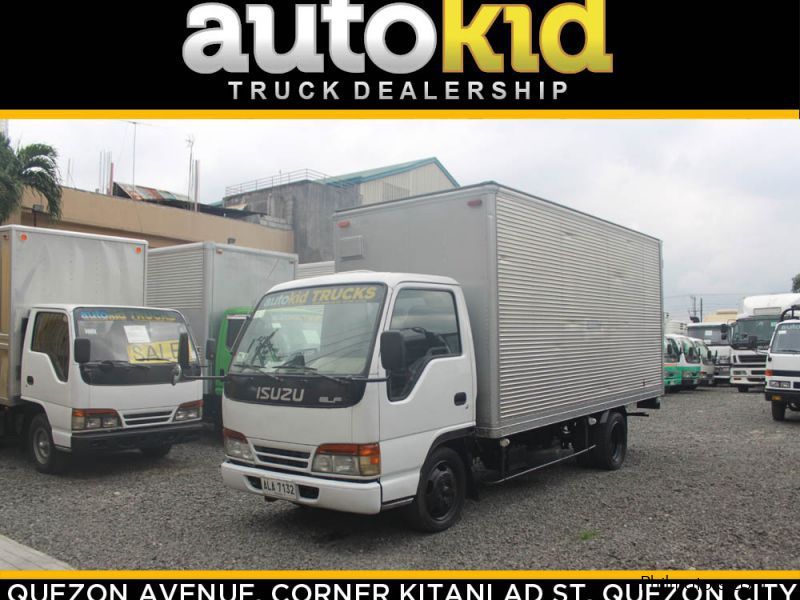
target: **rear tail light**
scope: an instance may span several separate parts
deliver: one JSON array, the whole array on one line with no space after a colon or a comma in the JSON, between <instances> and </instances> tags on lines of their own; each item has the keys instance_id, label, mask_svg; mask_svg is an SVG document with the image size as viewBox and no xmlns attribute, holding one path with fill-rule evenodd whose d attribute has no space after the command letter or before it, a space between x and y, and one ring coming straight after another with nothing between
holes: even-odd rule
<instances>
[{"instance_id":1,"label":"rear tail light","mask_svg":"<svg viewBox=\"0 0 800 600\"><path fill-rule=\"evenodd\" d=\"M339 475L372 476L380 475L381 469L380 445L376 443L370 444L323 444L317 450L312 465L312 471Z\"/></svg>"},{"instance_id":2,"label":"rear tail light","mask_svg":"<svg viewBox=\"0 0 800 600\"><path fill-rule=\"evenodd\" d=\"M224 428L223 431L225 454L232 458L253 462L254 458L253 454L246 436L236 431Z\"/></svg>"},{"instance_id":3,"label":"rear tail light","mask_svg":"<svg viewBox=\"0 0 800 600\"><path fill-rule=\"evenodd\" d=\"M114 409L72 409L72 430L79 431L119 428L121 425L119 415Z\"/></svg>"}]
</instances>

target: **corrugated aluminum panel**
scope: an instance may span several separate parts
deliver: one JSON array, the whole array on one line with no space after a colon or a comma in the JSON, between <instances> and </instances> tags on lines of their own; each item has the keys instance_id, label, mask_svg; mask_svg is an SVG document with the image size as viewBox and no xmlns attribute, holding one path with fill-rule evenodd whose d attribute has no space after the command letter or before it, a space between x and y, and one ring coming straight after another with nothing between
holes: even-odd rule
<instances>
[{"instance_id":1,"label":"corrugated aluminum panel","mask_svg":"<svg viewBox=\"0 0 800 600\"><path fill-rule=\"evenodd\" d=\"M176 251L166 252L151 251L148 258L147 305L156 307L171 308L179 310L193 309L202 310L204 302L204 247L200 245L194 245L180 252Z\"/></svg>"},{"instance_id":2,"label":"corrugated aluminum panel","mask_svg":"<svg viewBox=\"0 0 800 600\"><path fill-rule=\"evenodd\" d=\"M325 261L321 262L298 264L296 268L296 279L302 279L327 275L335 273L335 261Z\"/></svg>"},{"instance_id":3,"label":"corrugated aluminum panel","mask_svg":"<svg viewBox=\"0 0 800 600\"><path fill-rule=\"evenodd\" d=\"M606 406L614 406L662 395L662 352L660 244L657 240L551 203L501 190L496 202L498 322L499 421L489 428L505 435L537 425L557 422Z\"/></svg>"}]
</instances>

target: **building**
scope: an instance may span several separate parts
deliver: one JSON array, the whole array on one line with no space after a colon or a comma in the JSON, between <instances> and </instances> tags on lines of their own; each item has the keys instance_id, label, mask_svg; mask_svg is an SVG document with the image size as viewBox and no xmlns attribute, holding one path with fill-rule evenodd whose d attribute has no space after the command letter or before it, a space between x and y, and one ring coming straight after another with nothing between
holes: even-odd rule
<instances>
[{"instance_id":1,"label":"building","mask_svg":"<svg viewBox=\"0 0 800 600\"><path fill-rule=\"evenodd\" d=\"M293 253L294 239L290 226L274 227L244 220L250 217L260 217L240 210L201 206L201 211L186 210L192 206L180 199L164 199L158 202L148 202L112 196L64 187L62 191L62 219L53 223L47 214L44 200L26 189L21 208L7 222L99 234L146 239L152 248L201 241L210 241L240 245L245 247Z\"/></svg>"},{"instance_id":2,"label":"building","mask_svg":"<svg viewBox=\"0 0 800 600\"><path fill-rule=\"evenodd\" d=\"M274 228L283 225L292 229L294 235L295 251L303 263L333 260L332 216L337 210L420 195L459 187L457 182L436 157L407 162L333 177L311 170L295 171L228 187L221 206L230 209L238 209L262 215ZM246 220L255 221L255 217L247 217Z\"/></svg>"}]
</instances>

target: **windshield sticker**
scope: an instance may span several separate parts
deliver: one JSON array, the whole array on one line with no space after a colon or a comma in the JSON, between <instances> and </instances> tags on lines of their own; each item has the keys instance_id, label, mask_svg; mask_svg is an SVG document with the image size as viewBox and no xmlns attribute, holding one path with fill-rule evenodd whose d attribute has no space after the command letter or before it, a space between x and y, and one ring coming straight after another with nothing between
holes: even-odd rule
<instances>
[{"instance_id":1,"label":"windshield sticker","mask_svg":"<svg viewBox=\"0 0 800 600\"><path fill-rule=\"evenodd\" d=\"M84 334L89 335L95 335L97 334L97 330L93 328L88 328L84 329Z\"/></svg>"},{"instance_id":2,"label":"windshield sticker","mask_svg":"<svg viewBox=\"0 0 800 600\"><path fill-rule=\"evenodd\" d=\"M796 330L800 329L800 323L790 323L782 325L778 331L778 333L783 333L788 330Z\"/></svg>"},{"instance_id":3,"label":"windshield sticker","mask_svg":"<svg viewBox=\"0 0 800 600\"><path fill-rule=\"evenodd\" d=\"M157 312L147 313L129 313L117 311L112 312L102 309L94 309L90 310L80 310L77 317L81 320L126 321L171 322L177 322L178 318L175 313L165 312L161 313Z\"/></svg>"},{"instance_id":4,"label":"windshield sticker","mask_svg":"<svg viewBox=\"0 0 800 600\"><path fill-rule=\"evenodd\" d=\"M133 363L140 362L156 362L160 361L167 362L177 362L178 358L178 350L179 344L178 340L169 340L146 343L132 343L127 346L127 351L129 362ZM193 354L190 347L190 354Z\"/></svg>"},{"instance_id":5,"label":"windshield sticker","mask_svg":"<svg viewBox=\"0 0 800 600\"><path fill-rule=\"evenodd\" d=\"M374 285L367 285L363 286L338 286L326 288L319 288L279 293L267 297L262 304L262 307L273 307L330 304L381 302L381 287Z\"/></svg>"},{"instance_id":6,"label":"windshield sticker","mask_svg":"<svg viewBox=\"0 0 800 600\"><path fill-rule=\"evenodd\" d=\"M786 329L782 329L777 332L779 336L780 335L785 335L787 333Z\"/></svg>"},{"instance_id":7,"label":"windshield sticker","mask_svg":"<svg viewBox=\"0 0 800 600\"><path fill-rule=\"evenodd\" d=\"M148 332L147 327L143 325L125 325L124 330L129 344L150 344L150 338Z\"/></svg>"}]
</instances>

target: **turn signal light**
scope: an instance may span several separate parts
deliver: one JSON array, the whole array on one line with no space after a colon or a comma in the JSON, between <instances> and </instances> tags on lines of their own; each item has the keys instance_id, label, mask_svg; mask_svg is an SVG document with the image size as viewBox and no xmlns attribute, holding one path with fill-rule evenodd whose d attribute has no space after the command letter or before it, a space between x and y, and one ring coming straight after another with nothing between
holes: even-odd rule
<instances>
[{"instance_id":1,"label":"turn signal light","mask_svg":"<svg viewBox=\"0 0 800 600\"><path fill-rule=\"evenodd\" d=\"M232 458L240 459L252 462L255 460L249 444L245 435L236 431L224 428L223 432L225 453Z\"/></svg>"},{"instance_id":2,"label":"turn signal light","mask_svg":"<svg viewBox=\"0 0 800 600\"><path fill-rule=\"evenodd\" d=\"M772 377L774 374L773 370L768 369L766 370L765 371L765 376L768 377Z\"/></svg>"}]
</instances>

